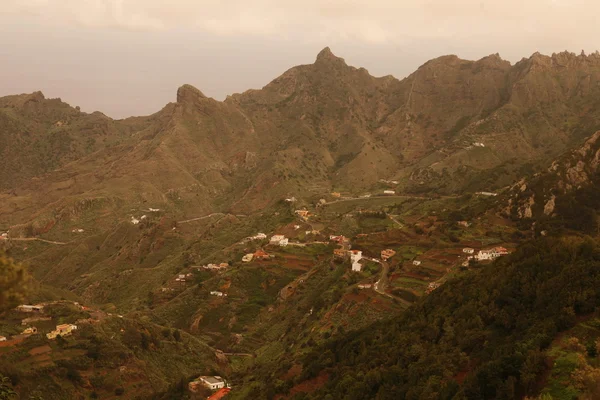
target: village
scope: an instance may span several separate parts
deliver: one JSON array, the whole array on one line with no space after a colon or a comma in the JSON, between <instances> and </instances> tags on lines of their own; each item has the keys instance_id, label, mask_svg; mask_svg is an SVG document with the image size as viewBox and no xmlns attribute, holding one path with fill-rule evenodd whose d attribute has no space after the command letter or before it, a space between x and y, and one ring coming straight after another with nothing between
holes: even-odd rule
<instances>
[{"instance_id":1,"label":"village","mask_svg":"<svg viewBox=\"0 0 600 400\"><path fill-rule=\"evenodd\" d=\"M427 218L427 224L420 215L401 217L388 212L359 207L353 210L352 202L392 202L394 191L386 189L382 191L380 196L359 197L343 196L338 192L331 193L329 202L322 198L312 207L293 208L301 201L294 197L284 198L296 220L270 233L259 232L242 240L238 245L246 251L234 261L210 263L183 271L174 279L174 283L181 284L194 280L193 275L199 271L207 271L217 274L223 274L232 269L274 265L291 265L304 253L327 257L327 250L332 263L348 265L348 274L356 274L358 280L354 286L361 291L370 290L380 295L397 299L407 305L439 288L450 278L465 269L473 268L479 263L488 263L511 252L504 246L485 246L485 241L468 240L439 246L423 245L426 241L422 237L425 232L429 238L445 222L434 215ZM346 236L337 231L329 207L343 205L350 210L341 217L369 221L382 226L356 232L351 236ZM454 228L468 236L482 230L478 221L458 220ZM228 298L228 284L210 288L206 294L224 300ZM280 294L283 298L289 297L297 283L283 289ZM162 290L179 292L183 288L171 287ZM310 271L308 264L305 270Z\"/></svg>"}]
</instances>

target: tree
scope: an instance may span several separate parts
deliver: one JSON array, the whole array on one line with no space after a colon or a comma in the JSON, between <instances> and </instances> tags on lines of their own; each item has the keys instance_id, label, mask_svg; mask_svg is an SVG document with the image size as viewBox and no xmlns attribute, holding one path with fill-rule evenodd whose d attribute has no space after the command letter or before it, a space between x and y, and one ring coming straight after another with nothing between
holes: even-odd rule
<instances>
[{"instance_id":1,"label":"tree","mask_svg":"<svg viewBox=\"0 0 600 400\"><path fill-rule=\"evenodd\" d=\"M0 375L0 400L9 400L16 397L16 393L12 388L11 384L10 383L10 379L6 377Z\"/></svg>"},{"instance_id":2,"label":"tree","mask_svg":"<svg viewBox=\"0 0 600 400\"><path fill-rule=\"evenodd\" d=\"M23 267L19 264L14 263L12 260L3 255L0 255L0 312L10 309L18 305L22 300L27 290L28 275Z\"/></svg>"}]
</instances>

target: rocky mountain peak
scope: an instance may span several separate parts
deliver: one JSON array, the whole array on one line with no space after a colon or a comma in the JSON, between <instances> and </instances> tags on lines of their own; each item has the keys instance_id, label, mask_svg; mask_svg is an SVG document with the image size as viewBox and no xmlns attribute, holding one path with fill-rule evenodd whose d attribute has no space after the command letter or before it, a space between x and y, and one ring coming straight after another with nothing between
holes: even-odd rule
<instances>
[{"instance_id":1,"label":"rocky mountain peak","mask_svg":"<svg viewBox=\"0 0 600 400\"><path fill-rule=\"evenodd\" d=\"M340 63L345 65L345 62L343 58L338 57L334 55L329 47L325 47L324 49L319 52L316 59L315 64L338 64Z\"/></svg>"},{"instance_id":2,"label":"rocky mountain peak","mask_svg":"<svg viewBox=\"0 0 600 400\"><path fill-rule=\"evenodd\" d=\"M188 84L185 84L178 88L177 93L177 103L190 103L194 102L198 100L207 98L201 91L193 86Z\"/></svg>"}]
</instances>

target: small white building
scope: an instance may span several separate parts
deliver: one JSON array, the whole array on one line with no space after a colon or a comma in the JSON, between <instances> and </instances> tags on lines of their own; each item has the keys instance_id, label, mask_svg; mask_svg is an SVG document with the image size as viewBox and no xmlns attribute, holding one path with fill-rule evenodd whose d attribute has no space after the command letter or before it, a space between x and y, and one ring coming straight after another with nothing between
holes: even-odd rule
<instances>
[{"instance_id":1,"label":"small white building","mask_svg":"<svg viewBox=\"0 0 600 400\"><path fill-rule=\"evenodd\" d=\"M289 239L287 238L282 239L279 243L279 246L284 247L286 247L289 243Z\"/></svg>"},{"instance_id":2,"label":"small white building","mask_svg":"<svg viewBox=\"0 0 600 400\"><path fill-rule=\"evenodd\" d=\"M207 387L212 390L215 390L220 389L225 387L225 381L219 376L202 376L197 379L201 382Z\"/></svg>"},{"instance_id":3,"label":"small white building","mask_svg":"<svg viewBox=\"0 0 600 400\"><path fill-rule=\"evenodd\" d=\"M384 192L382 193L389 195L394 195L395 193L395 191L393 190L384 190Z\"/></svg>"},{"instance_id":4,"label":"small white building","mask_svg":"<svg viewBox=\"0 0 600 400\"><path fill-rule=\"evenodd\" d=\"M468 254L472 254L474 253L474 249L472 248L463 248L462 252Z\"/></svg>"},{"instance_id":5,"label":"small white building","mask_svg":"<svg viewBox=\"0 0 600 400\"><path fill-rule=\"evenodd\" d=\"M242 262L251 262L254 256L254 254L252 253L251 253L244 255L242 258Z\"/></svg>"},{"instance_id":6,"label":"small white building","mask_svg":"<svg viewBox=\"0 0 600 400\"><path fill-rule=\"evenodd\" d=\"M263 233L257 233L255 236L251 237L251 239L260 240L266 239L267 237L267 235Z\"/></svg>"},{"instance_id":7,"label":"small white building","mask_svg":"<svg viewBox=\"0 0 600 400\"><path fill-rule=\"evenodd\" d=\"M156 209L154 208L149 208L149 212L158 212L161 210L157 208Z\"/></svg>"},{"instance_id":8,"label":"small white building","mask_svg":"<svg viewBox=\"0 0 600 400\"><path fill-rule=\"evenodd\" d=\"M417 266L421 265L421 261L417 260L414 260L413 263L413 265Z\"/></svg>"},{"instance_id":9,"label":"small white building","mask_svg":"<svg viewBox=\"0 0 600 400\"><path fill-rule=\"evenodd\" d=\"M362 256L362 251L358 250L350 250L349 253L352 266L352 271L360 272L362 268L362 263L361 265L360 261L363 257Z\"/></svg>"},{"instance_id":10,"label":"small white building","mask_svg":"<svg viewBox=\"0 0 600 400\"><path fill-rule=\"evenodd\" d=\"M5 336L0 336L0 342L4 342L8 340L7 339Z\"/></svg>"},{"instance_id":11,"label":"small white building","mask_svg":"<svg viewBox=\"0 0 600 400\"><path fill-rule=\"evenodd\" d=\"M351 250L350 253L350 257L351 261L353 264L356 263L362 259L362 251L358 250Z\"/></svg>"},{"instance_id":12,"label":"small white building","mask_svg":"<svg viewBox=\"0 0 600 400\"><path fill-rule=\"evenodd\" d=\"M358 284L358 288L361 289L371 289L373 285L371 284Z\"/></svg>"},{"instance_id":13,"label":"small white building","mask_svg":"<svg viewBox=\"0 0 600 400\"><path fill-rule=\"evenodd\" d=\"M216 291L211 291L210 293L211 295L220 297L227 296L227 294L222 293L224 292Z\"/></svg>"},{"instance_id":14,"label":"small white building","mask_svg":"<svg viewBox=\"0 0 600 400\"><path fill-rule=\"evenodd\" d=\"M489 192L476 192L477 195L479 195L491 197L497 196L497 193Z\"/></svg>"},{"instance_id":15,"label":"small white building","mask_svg":"<svg viewBox=\"0 0 600 400\"><path fill-rule=\"evenodd\" d=\"M132 216L131 219L131 223L134 225L136 225L140 223L140 222L141 221L136 218Z\"/></svg>"}]
</instances>

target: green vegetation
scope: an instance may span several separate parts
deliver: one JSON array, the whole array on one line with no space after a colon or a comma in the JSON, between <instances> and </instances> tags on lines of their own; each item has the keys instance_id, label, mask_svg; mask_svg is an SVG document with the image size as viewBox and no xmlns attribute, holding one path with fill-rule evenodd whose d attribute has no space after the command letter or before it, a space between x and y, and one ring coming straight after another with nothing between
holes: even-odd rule
<instances>
[{"instance_id":1,"label":"green vegetation","mask_svg":"<svg viewBox=\"0 0 600 400\"><path fill-rule=\"evenodd\" d=\"M309 379L323 373L331 374L324 388L314 394L313 399L329 394L335 398L421 398L426 395L438 398L474 398L511 399L515 393L532 390L544 369L544 355L556 334L575 325L578 316L590 314L600 303L596 288L600 281L600 246L589 238L566 237L561 239L545 239L523 245L515 254L483 269L451 281L395 319L377 324L367 330L331 341L317 348L304 359L303 378Z\"/></svg>"},{"instance_id":2,"label":"green vegetation","mask_svg":"<svg viewBox=\"0 0 600 400\"><path fill-rule=\"evenodd\" d=\"M13 308L21 302L27 290L27 286L28 276L22 266L14 263L15 262L0 253L0 312Z\"/></svg>"}]
</instances>

